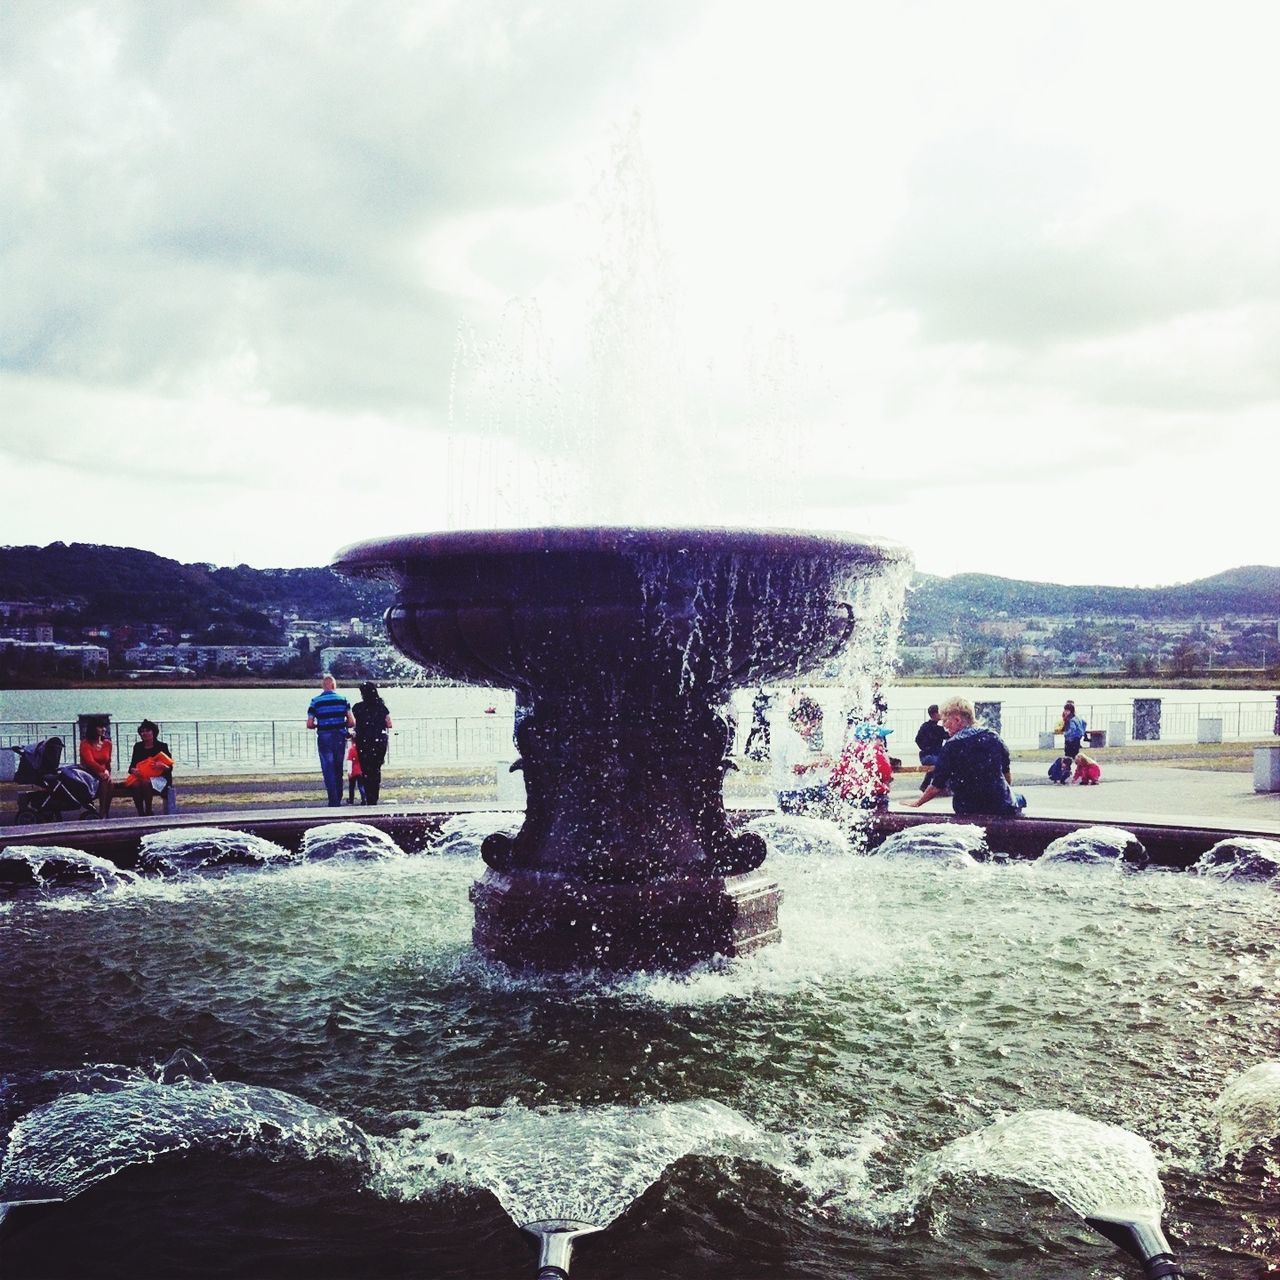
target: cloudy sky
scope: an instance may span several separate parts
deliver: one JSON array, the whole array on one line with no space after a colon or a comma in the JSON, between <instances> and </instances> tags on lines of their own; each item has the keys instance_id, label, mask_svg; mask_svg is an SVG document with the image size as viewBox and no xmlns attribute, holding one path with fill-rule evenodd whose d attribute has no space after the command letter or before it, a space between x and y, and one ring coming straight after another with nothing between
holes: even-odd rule
<instances>
[{"instance_id":1,"label":"cloudy sky","mask_svg":"<svg viewBox=\"0 0 1280 1280\"><path fill-rule=\"evenodd\" d=\"M186 560L266 566L326 563L342 544L377 534L461 527L583 522L784 526L876 534L909 544L921 569L1121 585L1180 582L1244 563L1280 563L1280 167L1275 164L1280 6L1258 3L782 0L102 0L7 0L0 8L0 544L93 541L145 547Z\"/></svg>"}]
</instances>

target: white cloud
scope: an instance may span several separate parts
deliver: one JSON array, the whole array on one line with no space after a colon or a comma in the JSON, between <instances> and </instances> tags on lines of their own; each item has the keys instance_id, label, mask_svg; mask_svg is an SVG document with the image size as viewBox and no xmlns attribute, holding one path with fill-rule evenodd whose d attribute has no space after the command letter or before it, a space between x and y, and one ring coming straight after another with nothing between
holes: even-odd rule
<instances>
[{"instance_id":1,"label":"white cloud","mask_svg":"<svg viewBox=\"0 0 1280 1280\"><path fill-rule=\"evenodd\" d=\"M7 475L3 541L127 541L197 560L318 563L355 537L468 523L627 521L828 527L885 534L915 546L921 567L1080 581L1171 581L1277 555L1270 517L1280 399L1274 356L1280 308L1280 174L1268 161L1280 92L1270 66L1280 19L1262 0L1206 9L1133 0L1103 11L1062 3L841 3L444 0L422 5L323 0L203 6L20 0L0 10L0 437ZM313 479L330 466L352 498L338 528L316 510ZM168 512L158 533L135 518L150 502Z\"/></svg>"}]
</instances>

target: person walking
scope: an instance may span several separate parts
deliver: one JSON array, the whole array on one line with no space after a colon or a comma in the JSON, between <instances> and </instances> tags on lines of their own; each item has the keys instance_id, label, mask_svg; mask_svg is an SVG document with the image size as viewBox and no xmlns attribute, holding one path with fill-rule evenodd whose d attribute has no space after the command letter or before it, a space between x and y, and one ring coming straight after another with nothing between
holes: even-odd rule
<instances>
[{"instance_id":1,"label":"person walking","mask_svg":"<svg viewBox=\"0 0 1280 1280\"><path fill-rule=\"evenodd\" d=\"M953 811L958 815L1020 816L1026 798L1011 791L1011 761L1007 746L994 730L976 726L973 704L966 699L957 697L944 702L941 707L942 724L949 734L939 753L931 784L915 799L903 802L905 806L918 808L948 789L953 797Z\"/></svg>"},{"instance_id":2,"label":"person walking","mask_svg":"<svg viewBox=\"0 0 1280 1280\"><path fill-rule=\"evenodd\" d=\"M933 767L937 762L938 755L948 736L941 722L941 715L938 704L931 704L928 708L928 719L920 725L915 738L921 764L926 770L920 786L921 792L928 788L933 778Z\"/></svg>"},{"instance_id":3,"label":"person walking","mask_svg":"<svg viewBox=\"0 0 1280 1280\"><path fill-rule=\"evenodd\" d=\"M363 781L364 802L370 806L379 802L381 776L389 741L389 731L393 726L391 715L375 684L366 681L358 687L362 698L354 707L355 740Z\"/></svg>"},{"instance_id":4,"label":"person walking","mask_svg":"<svg viewBox=\"0 0 1280 1280\"><path fill-rule=\"evenodd\" d=\"M348 700L338 693L335 679L330 675L325 675L322 682L322 691L312 698L308 708L307 728L316 730L318 754L329 806L340 807L342 803L343 769L348 739L347 729L356 723Z\"/></svg>"}]
</instances>

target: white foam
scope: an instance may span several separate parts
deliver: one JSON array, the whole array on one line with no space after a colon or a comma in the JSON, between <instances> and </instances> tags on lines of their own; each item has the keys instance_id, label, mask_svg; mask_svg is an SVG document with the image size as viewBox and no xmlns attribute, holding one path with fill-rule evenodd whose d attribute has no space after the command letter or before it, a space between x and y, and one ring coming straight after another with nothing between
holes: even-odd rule
<instances>
[{"instance_id":1,"label":"white foam","mask_svg":"<svg viewBox=\"0 0 1280 1280\"><path fill-rule=\"evenodd\" d=\"M700 1100L651 1106L530 1109L516 1103L457 1112L401 1113L402 1131L393 1139L373 1139L378 1165L369 1182L383 1196L411 1200L436 1192L444 1182L466 1183L491 1190L517 1224L567 1217L605 1227L661 1176L668 1165L687 1155L735 1150L758 1139L756 1127L732 1109L712 1101Z\"/></svg>"},{"instance_id":2,"label":"white foam","mask_svg":"<svg viewBox=\"0 0 1280 1280\"><path fill-rule=\"evenodd\" d=\"M1271 1060L1256 1064L1230 1080L1216 1101L1215 1108L1219 1128L1222 1154L1241 1152L1280 1137L1280 1061Z\"/></svg>"},{"instance_id":3,"label":"white foam","mask_svg":"<svg viewBox=\"0 0 1280 1280\"><path fill-rule=\"evenodd\" d=\"M1067 1111L1045 1109L1015 1113L951 1143L917 1163L908 1181L908 1192L922 1200L944 1175L990 1177L1012 1180L1047 1192L1081 1215L1100 1213L1123 1206L1159 1216L1163 1209L1164 1195L1153 1150L1143 1138L1133 1132Z\"/></svg>"}]
</instances>

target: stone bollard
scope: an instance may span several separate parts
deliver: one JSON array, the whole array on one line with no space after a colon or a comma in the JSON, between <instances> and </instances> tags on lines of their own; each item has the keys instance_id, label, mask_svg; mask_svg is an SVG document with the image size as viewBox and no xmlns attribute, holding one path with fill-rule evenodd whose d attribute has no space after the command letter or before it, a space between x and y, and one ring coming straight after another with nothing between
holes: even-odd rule
<instances>
[{"instance_id":1,"label":"stone bollard","mask_svg":"<svg viewBox=\"0 0 1280 1280\"><path fill-rule=\"evenodd\" d=\"M1001 719L1002 703L998 701L981 701L974 704L975 718L978 723L984 724L998 734L1001 730Z\"/></svg>"},{"instance_id":2,"label":"stone bollard","mask_svg":"<svg viewBox=\"0 0 1280 1280\"><path fill-rule=\"evenodd\" d=\"M1253 770L1254 792L1269 793L1280 792L1280 747L1260 747L1254 750Z\"/></svg>"},{"instance_id":3,"label":"stone bollard","mask_svg":"<svg viewBox=\"0 0 1280 1280\"><path fill-rule=\"evenodd\" d=\"M1223 718L1200 718L1197 722L1197 744L1208 744L1221 743L1223 739Z\"/></svg>"},{"instance_id":4,"label":"stone bollard","mask_svg":"<svg viewBox=\"0 0 1280 1280\"><path fill-rule=\"evenodd\" d=\"M1133 721L1134 729L1133 736L1135 741L1159 741L1161 731L1161 698L1135 698L1133 702Z\"/></svg>"},{"instance_id":5,"label":"stone bollard","mask_svg":"<svg viewBox=\"0 0 1280 1280\"><path fill-rule=\"evenodd\" d=\"M1113 747L1123 747L1127 745L1127 723L1122 720L1108 722L1108 728L1107 732L1109 745Z\"/></svg>"}]
</instances>

